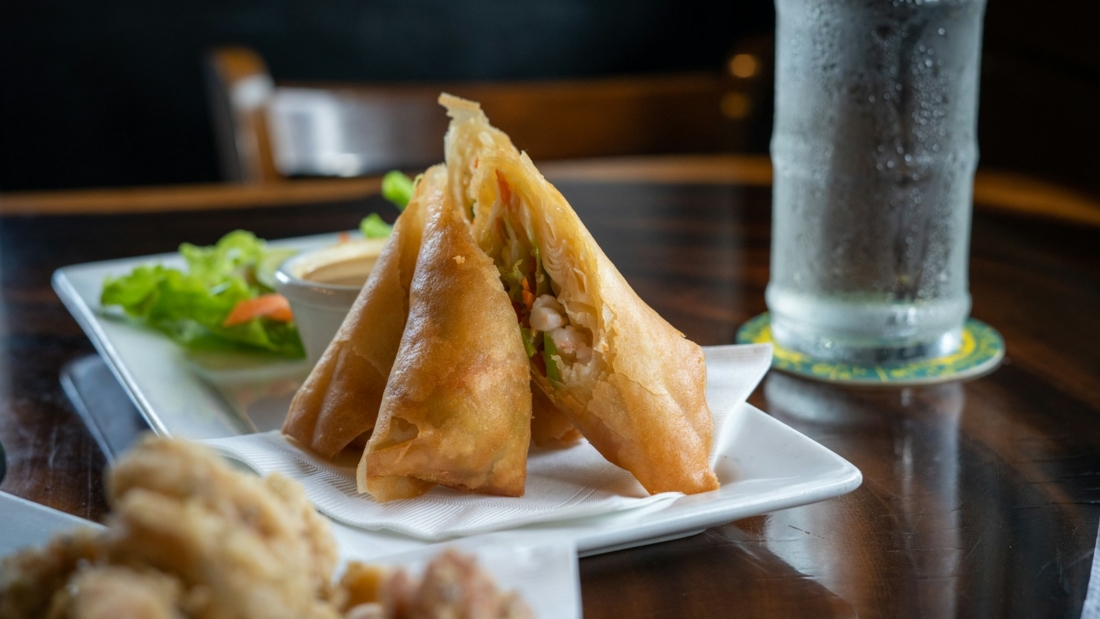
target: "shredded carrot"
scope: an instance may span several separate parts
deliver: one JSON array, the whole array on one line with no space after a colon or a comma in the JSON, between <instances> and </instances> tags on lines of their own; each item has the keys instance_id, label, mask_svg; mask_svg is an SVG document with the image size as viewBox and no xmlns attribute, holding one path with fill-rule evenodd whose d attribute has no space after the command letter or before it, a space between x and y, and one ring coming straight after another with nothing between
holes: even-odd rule
<instances>
[{"instance_id":1,"label":"shredded carrot","mask_svg":"<svg viewBox=\"0 0 1100 619\"><path fill-rule=\"evenodd\" d=\"M502 202L507 206L512 206L512 193L511 188L508 182L501 174L499 170L496 170L496 176L499 190Z\"/></svg>"},{"instance_id":2,"label":"shredded carrot","mask_svg":"<svg viewBox=\"0 0 1100 619\"><path fill-rule=\"evenodd\" d=\"M337 241L338 244L342 244L350 242L351 238L349 232L343 231L338 234Z\"/></svg>"},{"instance_id":3,"label":"shredded carrot","mask_svg":"<svg viewBox=\"0 0 1100 619\"><path fill-rule=\"evenodd\" d=\"M223 322L222 327L229 327L249 322L256 318L265 317L271 320L283 322L289 322L293 320L293 315L288 300L281 295L273 293L241 301L236 305Z\"/></svg>"},{"instance_id":4,"label":"shredded carrot","mask_svg":"<svg viewBox=\"0 0 1100 619\"><path fill-rule=\"evenodd\" d=\"M525 288L522 292L522 297L525 305L528 310L531 310L533 307L533 303L535 299L534 294Z\"/></svg>"}]
</instances>

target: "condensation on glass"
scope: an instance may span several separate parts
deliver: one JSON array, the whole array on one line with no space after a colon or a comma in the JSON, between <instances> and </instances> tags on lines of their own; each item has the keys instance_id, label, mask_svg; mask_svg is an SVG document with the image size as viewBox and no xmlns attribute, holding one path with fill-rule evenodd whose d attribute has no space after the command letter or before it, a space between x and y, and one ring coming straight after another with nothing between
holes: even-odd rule
<instances>
[{"instance_id":1,"label":"condensation on glass","mask_svg":"<svg viewBox=\"0 0 1100 619\"><path fill-rule=\"evenodd\" d=\"M781 346L825 359L861 363L886 363L941 356L957 350L970 305L967 275L973 175L977 160L976 130L980 49L985 0L777 0L776 114L771 150L775 171L771 276L766 295L774 337Z\"/></svg>"}]
</instances>

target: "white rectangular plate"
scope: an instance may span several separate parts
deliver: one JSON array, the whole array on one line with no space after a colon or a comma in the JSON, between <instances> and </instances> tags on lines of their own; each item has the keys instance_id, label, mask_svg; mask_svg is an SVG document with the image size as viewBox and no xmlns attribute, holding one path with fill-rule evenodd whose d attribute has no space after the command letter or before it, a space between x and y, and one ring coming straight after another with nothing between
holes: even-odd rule
<instances>
[{"instance_id":1,"label":"white rectangular plate","mask_svg":"<svg viewBox=\"0 0 1100 619\"><path fill-rule=\"evenodd\" d=\"M54 287L151 426L158 433L192 439L220 438L280 428L296 381L305 374L303 364L287 362L208 373L205 381L179 347L164 336L102 313L98 301L104 277L127 273L137 265L156 261L177 265L176 255L169 254L78 265L59 269L54 276ZM583 556L686 536L733 520L832 498L854 490L861 482L861 474L854 466L817 443L746 403L737 410L739 428L728 453L735 454L733 465L738 472L737 481L712 492L680 498L653 511L647 509L518 529L573 540ZM367 557L420 547L425 543L393 534L353 530L337 525L337 535L357 545ZM277 244L304 248L335 242L335 235L286 240Z\"/></svg>"},{"instance_id":2,"label":"white rectangular plate","mask_svg":"<svg viewBox=\"0 0 1100 619\"><path fill-rule=\"evenodd\" d=\"M53 274L53 288L88 336L153 430L159 434L195 439L216 438L280 428L290 395L308 371L304 361L260 361L242 356L236 365L205 374L210 380L203 380L202 371L184 351L166 336L101 311L99 299L105 277L125 275L141 264L158 263L177 268L184 268L182 259L174 253L83 264L61 268ZM330 234L271 242L271 245L308 249L336 243L338 235Z\"/></svg>"}]
</instances>

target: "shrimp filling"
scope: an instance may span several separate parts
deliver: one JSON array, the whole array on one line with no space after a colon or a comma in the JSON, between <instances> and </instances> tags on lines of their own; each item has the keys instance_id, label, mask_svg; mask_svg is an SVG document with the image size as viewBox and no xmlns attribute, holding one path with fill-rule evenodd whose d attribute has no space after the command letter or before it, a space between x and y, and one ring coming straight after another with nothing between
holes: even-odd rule
<instances>
[{"instance_id":1,"label":"shrimp filling","mask_svg":"<svg viewBox=\"0 0 1100 619\"><path fill-rule=\"evenodd\" d=\"M499 197L491 209L490 216L494 222L490 254L494 259L517 316L526 351L536 369L551 381L560 383L570 372L575 364L586 365L592 358L591 336L587 329L573 323L565 306L559 298L560 286L553 281L545 269L539 247L529 220L529 210L518 205L519 197L513 193L505 180L498 175Z\"/></svg>"}]
</instances>

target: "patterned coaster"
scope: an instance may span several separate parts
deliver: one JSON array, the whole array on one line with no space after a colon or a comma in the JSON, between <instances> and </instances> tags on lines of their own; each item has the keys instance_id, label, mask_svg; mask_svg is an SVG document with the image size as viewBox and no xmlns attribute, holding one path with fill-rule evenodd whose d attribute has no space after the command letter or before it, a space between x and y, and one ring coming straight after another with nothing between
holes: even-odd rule
<instances>
[{"instance_id":1,"label":"patterned coaster","mask_svg":"<svg viewBox=\"0 0 1100 619\"><path fill-rule=\"evenodd\" d=\"M902 385L931 384L963 379L979 375L995 368L1005 356L1005 345L1002 337L993 327L970 317L964 326L962 346L959 351L949 356L900 365L884 366L868 366L829 362L782 348L773 342L769 314L765 312L742 325L737 334L737 343L773 343L772 367L816 380L857 384Z\"/></svg>"}]
</instances>

